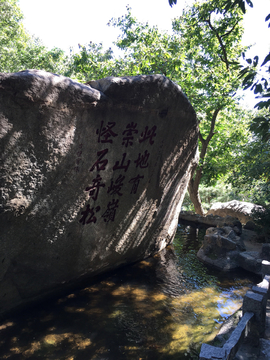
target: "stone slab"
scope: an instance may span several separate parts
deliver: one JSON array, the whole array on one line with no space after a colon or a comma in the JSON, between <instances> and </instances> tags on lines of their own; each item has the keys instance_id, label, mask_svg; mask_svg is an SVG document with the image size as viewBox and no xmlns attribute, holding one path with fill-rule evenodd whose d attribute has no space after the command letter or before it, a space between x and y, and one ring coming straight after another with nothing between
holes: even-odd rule
<instances>
[{"instance_id":1,"label":"stone slab","mask_svg":"<svg viewBox=\"0 0 270 360\"><path fill-rule=\"evenodd\" d=\"M218 348L204 343L202 345L199 357L199 360L212 360L214 359L219 360L223 360L225 355L225 352L223 348Z\"/></svg>"},{"instance_id":2,"label":"stone slab","mask_svg":"<svg viewBox=\"0 0 270 360\"><path fill-rule=\"evenodd\" d=\"M224 360L232 360L240 347L248 330L249 325L251 320L254 316L254 313L250 312L246 312L241 319L236 328L232 333L228 341L224 344L223 348L225 351L226 356L225 354Z\"/></svg>"}]
</instances>

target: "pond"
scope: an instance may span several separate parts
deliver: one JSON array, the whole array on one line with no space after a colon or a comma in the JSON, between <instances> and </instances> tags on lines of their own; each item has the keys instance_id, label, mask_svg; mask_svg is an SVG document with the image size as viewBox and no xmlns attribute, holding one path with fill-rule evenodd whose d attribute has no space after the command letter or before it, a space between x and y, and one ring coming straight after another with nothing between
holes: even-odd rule
<instances>
[{"instance_id":1,"label":"pond","mask_svg":"<svg viewBox=\"0 0 270 360\"><path fill-rule=\"evenodd\" d=\"M209 270L197 260L196 254L206 230L179 224L173 245L153 257L101 277L98 281L62 297L32 308L18 315L11 317L0 323L0 359L88 360L92 359L99 360L124 359L133 360L162 359L167 360L198 359L201 344L212 338L218 330L221 323L242 305L242 297L251 285L259 279L250 279L250 274L244 273L218 274Z\"/></svg>"}]
</instances>

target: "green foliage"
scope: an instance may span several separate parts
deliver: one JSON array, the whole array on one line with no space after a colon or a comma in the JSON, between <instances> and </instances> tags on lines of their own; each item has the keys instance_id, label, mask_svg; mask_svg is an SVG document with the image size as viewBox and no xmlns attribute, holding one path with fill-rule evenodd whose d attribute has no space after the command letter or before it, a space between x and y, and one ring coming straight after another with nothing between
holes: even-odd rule
<instances>
[{"instance_id":1,"label":"green foliage","mask_svg":"<svg viewBox=\"0 0 270 360\"><path fill-rule=\"evenodd\" d=\"M270 235L270 203L263 208L264 209L256 210L252 210L252 216L254 221L259 227L259 228L264 235Z\"/></svg>"},{"instance_id":2,"label":"green foliage","mask_svg":"<svg viewBox=\"0 0 270 360\"><path fill-rule=\"evenodd\" d=\"M234 170L228 179L234 186L240 188L244 191L251 193L251 201L263 205L265 205L270 202L270 160L269 156L270 146L269 142L262 142L259 138L254 138L243 147L242 151L235 160Z\"/></svg>"},{"instance_id":3,"label":"green foliage","mask_svg":"<svg viewBox=\"0 0 270 360\"><path fill-rule=\"evenodd\" d=\"M215 185L218 180L222 180L226 175L232 171L238 158L242 151L243 146L250 140L251 136L248 128L251 116L250 112L242 109L235 105L227 108L220 112L218 120L215 127L215 134L211 140L202 166L203 168L203 176L201 181L202 185L211 186ZM203 128L201 132L205 131Z\"/></svg>"},{"instance_id":4,"label":"green foliage","mask_svg":"<svg viewBox=\"0 0 270 360\"><path fill-rule=\"evenodd\" d=\"M215 183L215 185L209 186L201 184L200 189L200 196L203 208L207 211L211 208L212 204L216 202L227 202L232 200L249 201L252 199L251 194L245 191L242 192L242 188L233 188L231 184L226 183L223 178ZM186 211L194 211L194 207L189 197L188 193L186 193L185 197L183 202L182 209Z\"/></svg>"},{"instance_id":5,"label":"green foliage","mask_svg":"<svg viewBox=\"0 0 270 360\"><path fill-rule=\"evenodd\" d=\"M113 52L110 48L104 52L102 44L96 44L91 42L86 46L79 45L79 52L75 53L74 51L71 52L69 68L66 74L67 76L75 78L79 81L85 82L90 80L94 80L102 78L109 76L117 76L119 72L119 67L113 57Z\"/></svg>"},{"instance_id":6,"label":"green foliage","mask_svg":"<svg viewBox=\"0 0 270 360\"><path fill-rule=\"evenodd\" d=\"M117 19L111 19L109 23L110 26L118 27L121 31L121 34L115 43L118 48L122 50L123 55L121 56L123 60L121 72L121 75L156 74L162 74L174 80L179 78L182 51L181 50L179 37L171 35L165 32L160 32L157 27L150 27L148 23L140 23L131 15L131 9L127 7L128 14Z\"/></svg>"},{"instance_id":7,"label":"green foliage","mask_svg":"<svg viewBox=\"0 0 270 360\"><path fill-rule=\"evenodd\" d=\"M38 39L32 38L28 43L26 49L20 55L20 64L21 62L20 69L36 69L43 70L59 74L65 75L67 71L68 65L68 58L64 51L58 48L54 48L49 51Z\"/></svg>"},{"instance_id":8,"label":"green foliage","mask_svg":"<svg viewBox=\"0 0 270 360\"><path fill-rule=\"evenodd\" d=\"M240 8L243 13L247 12L246 11L246 4L251 7L253 7L253 4L251 0L227 0L225 3L225 9L226 11L235 7L236 7Z\"/></svg>"},{"instance_id":9,"label":"green foliage","mask_svg":"<svg viewBox=\"0 0 270 360\"><path fill-rule=\"evenodd\" d=\"M267 114L266 112L265 116L258 116L256 117L252 120L252 124L250 126L250 130L256 134L263 142L266 142L270 140L270 120L269 118L270 114Z\"/></svg>"},{"instance_id":10,"label":"green foliage","mask_svg":"<svg viewBox=\"0 0 270 360\"><path fill-rule=\"evenodd\" d=\"M263 62L259 66L259 57L255 56L253 60L249 58L245 60L249 66L244 67L240 72L240 78L243 78L243 86L244 90L248 89L252 90L258 99L262 100L254 106L260 110L263 109L268 109L269 111L270 105L270 85L269 80L270 68L270 64L267 63L270 62L270 52L265 58Z\"/></svg>"},{"instance_id":11,"label":"green foliage","mask_svg":"<svg viewBox=\"0 0 270 360\"><path fill-rule=\"evenodd\" d=\"M253 7L253 4L251 0L225 0L227 1L222 0L220 1L219 2L220 6L220 10L222 10L227 11L238 7L238 9L239 7L244 14L246 11L246 4L251 7ZM171 7L176 4L177 4L177 0L168 0Z\"/></svg>"},{"instance_id":12,"label":"green foliage","mask_svg":"<svg viewBox=\"0 0 270 360\"><path fill-rule=\"evenodd\" d=\"M213 110L219 108L224 108L234 101L231 98L240 85L237 75L239 66L237 62L241 53L244 49L241 45L241 40L243 29L241 24L242 16L240 12L236 10L222 15L218 7L219 1L213 0L196 3L190 8L185 9L183 15L173 21L173 30L177 33L181 40L181 48L185 55L185 62L182 68L182 72L186 74L183 80L183 88L188 97L197 111L199 120L206 119L209 125Z\"/></svg>"},{"instance_id":13,"label":"green foliage","mask_svg":"<svg viewBox=\"0 0 270 360\"><path fill-rule=\"evenodd\" d=\"M205 157L205 161L201 161L201 171L204 177L201 180L209 184L227 174L222 169L221 163L233 170L228 178L232 183L240 197L248 197L249 201L266 204L270 200L269 183L269 150L270 128L270 95L269 78L270 68L269 64L270 60L270 52L260 64L258 55L254 59L246 58L247 66L243 67L238 76L238 79L242 80L242 85L244 89L251 89L260 101L256 104L256 108L261 112L250 122L249 129L255 135L247 141L248 134L244 130L245 136L245 140L241 142L241 134L233 138L236 140L233 146L230 135L227 143L225 139L221 140L219 144L224 145L224 156L222 159L222 147L216 146L212 146L218 138L216 135L211 140L211 145L208 149ZM216 5L215 14L227 15L235 10L244 13L246 12L246 5L253 7L252 0L218 0L216 1L207 3L205 9L212 4ZM229 61L229 56L226 61L224 54L220 51L218 55L226 64L228 69L235 69L237 74L237 66L235 61ZM197 18L194 23L190 22L189 30L192 29L191 40L199 29L195 29ZM270 13L265 20L270 28ZM201 45L204 41L204 31L203 31L200 40ZM188 97L196 104L196 98L194 102L192 95L187 92ZM191 42L190 48L199 48L195 44ZM231 84L235 83L237 89L238 84L234 77ZM174 0L169 2L171 6L178 1ZM207 69L206 73L207 77L212 72ZM201 132L206 136L208 129L205 133L201 126ZM198 54L194 54L192 59L197 59ZM243 51L243 57L245 60L245 51ZM240 141L237 147L237 137ZM220 46L222 51L222 45L220 41ZM232 22L231 29L234 29ZM218 25L218 29L223 28ZM205 89L205 85L201 88ZM224 106L228 107L228 103Z\"/></svg>"},{"instance_id":14,"label":"green foliage","mask_svg":"<svg viewBox=\"0 0 270 360\"><path fill-rule=\"evenodd\" d=\"M122 51L122 67L119 75L158 74L163 74L179 84L195 108L200 125L200 163L197 174L197 186L201 181L210 183L215 181L230 170L230 160L239 149L241 144L247 139L247 132L243 125L246 121L237 108L235 94L242 84L238 76L239 68L238 60L245 49L241 46L241 40L243 29L241 24L242 14L238 8L224 12L220 12L218 0L211 1L195 2L193 6L186 8L181 16L173 21L173 34L161 32L155 27L137 21L132 15L129 7L125 16L110 21L110 25L120 28L121 32L116 44ZM235 123L237 123L237 131L235 131Z\"/></svg>"},{"instance_id":15,"label":"green foliage","mask_svg":"<svg viewBox=\"0 0 270 360\"><path fill-rule=\"evenodd\" d=\"M27 41L30 39L24 30L22 24L22 20L23 16L20 9L17 4L17 0L0 0L0 15L1 13L0 22L0 72L9 71L9 72L14 71L19 64L18 54L25 49Z\"/></svg>"}]
</instances>

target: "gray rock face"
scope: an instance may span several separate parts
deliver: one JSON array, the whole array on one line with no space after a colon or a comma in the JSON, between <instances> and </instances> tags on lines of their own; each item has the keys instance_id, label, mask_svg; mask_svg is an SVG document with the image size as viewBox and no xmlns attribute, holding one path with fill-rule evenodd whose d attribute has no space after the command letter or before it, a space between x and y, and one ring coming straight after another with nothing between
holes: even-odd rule
<instances>
[{"instance_id":1,"label":"gray rock face","mask_svg":"<svg viewBox=\"0 0 270 360\"><path fill-rule=\"evenodd\" d=\"M242 240L230 226L225 226L222 228L209 228L206 230L206 234L204 238L203 244L197 254L198 258L203 262L212 266L220 270L229 271L235 269L239 267L238 260L238 256L240 252L245 250L245 246Z\"/></svg>"},{"instance_id":2,"label":"gray rock face","mask_svg":"<svg viewBox=\"0 0 270 360\"><path fill-rule=\"evenodd\" d=\"M12 74L0 74L0 133L1 165L1 207L0 224L1 230L0 267L0 314L21 304L51 293L60 288L97 274L143 258L164 248L174 237L182 202L193 166L197 163L197 142L198 130L195 112L178 86L163 76L144 76L120 78L109 78L91 82L90 86L79 84L67 78L40 71L33 70Z\"/></svg>"},{"instance_id":3,"label":"gray rock face","mask_svg":"<svg viewBox=\"0 0 270 360\"><path fill-rule=\"evenodd\" d=\"M239 254L238 260L239 266L246 270L259 274L261 271L261 259L257 258L257 254L258 253L250 251L252 252L243 252Z\"/></svg>"},{"instance_id":4,"label":"gray rock face","mask_svg":"<svg viewBox=\"0 0 270 360\"><path fill-rule=\"evenodd\" d=\"M217 215L223 217L230 216L238 218L241 222L242 223L247 223L247 222L252 220L252 218L251 214L253 209L256 210L263 210L263 208L262 207L251 203L238 201L237 200L233 200L225 203L218 202L213 204L207 214L208 215L212 214L213 215Z\"/></svg>"}]
</instances>

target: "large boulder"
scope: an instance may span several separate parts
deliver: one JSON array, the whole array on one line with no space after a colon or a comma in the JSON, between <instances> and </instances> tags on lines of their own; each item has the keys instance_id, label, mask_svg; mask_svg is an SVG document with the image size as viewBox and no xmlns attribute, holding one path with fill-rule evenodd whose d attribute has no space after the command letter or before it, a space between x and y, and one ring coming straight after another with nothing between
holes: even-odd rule
<instances>
[{"instance_id":1,"label":"large boulder","mask_svg":"<svg viewBox=\"0 0 270 360\"><path fill-rule=\"evenodd\" d=\"M173 240L183 199L193 166L197 163L197 144L198 130L195 112L178 85L161 75L103 79L83 85L64 77L36 70L30 70L17 73L0 75L0 120L1 186L2 190L0 224L1 231L0 264L0 314L18 306L54 293L97 274L146 257L162 249Z\"/></svg>"},{"instance_id":2,"label":"large boulder","mask_svg":"<svg viewBox=\"0 0 270 360\"><path fill-rule=\"evenodd\" d=\"M219 202L213 204L207 214L208 215L212 214L213 215L217 215L223 217L230 216L238 218L240 222L246 224L247 222L252 220L252 211L255 210L260 210L264 209L260 206L256 205L252 203L239 201L237 200L233 200L228 202L223 203Z\"/></svg>"}]
</instances>

